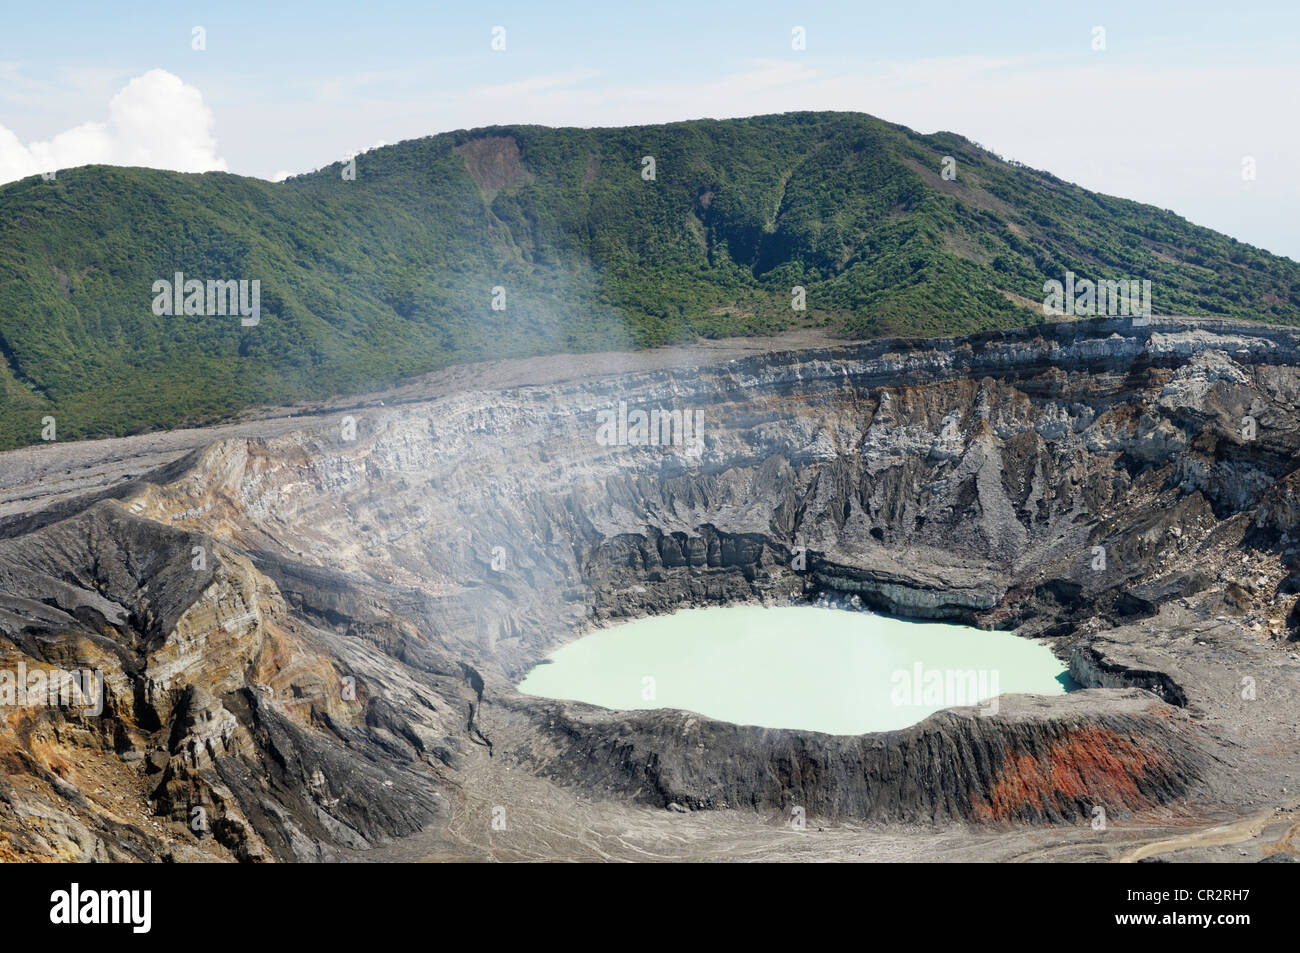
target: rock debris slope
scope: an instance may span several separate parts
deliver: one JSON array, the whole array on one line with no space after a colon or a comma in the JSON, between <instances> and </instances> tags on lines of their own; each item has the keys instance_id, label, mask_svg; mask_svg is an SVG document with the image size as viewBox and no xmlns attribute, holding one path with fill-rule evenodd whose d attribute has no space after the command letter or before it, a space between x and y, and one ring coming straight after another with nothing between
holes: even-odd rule
<instances>
[{"instance_id":1,"label":"rock debris slope","mask_svg":"<svg viewBox=\"0 0 1300 953\"><path fill-rule=\"evenodd\" d=\"M104 712L33 703L0 707L0 855L6 858L315 860L357 855L420 832L445 830L482 798L483 765L545 779L573 803L731 810L889 824L1049 825L1063 841L1084 836L1098 807L1119 823L1230 814L1272 803L1300 765L1296 645L1300 555L1295 463L1300 441L1300 332L1226 321L1102 319L950 339L818 346L494 389L491 380L434 396L409 387L389 400L297 418L266 418L160 449L148 437L6 454L0 461L0 669L102 671ZM610 620L704 604L804 601L828 593L852 596L879 610L1009 629L1049 640L1087 690L1059 698L1005 697L996 715L952 709L902 731L853 738L736 726L673 710L624 713L518 695L512 684L556 646ZM678 446L642 445L599 423L641 409L699 413L698 437Z\"/></svg>"}]
</instances>

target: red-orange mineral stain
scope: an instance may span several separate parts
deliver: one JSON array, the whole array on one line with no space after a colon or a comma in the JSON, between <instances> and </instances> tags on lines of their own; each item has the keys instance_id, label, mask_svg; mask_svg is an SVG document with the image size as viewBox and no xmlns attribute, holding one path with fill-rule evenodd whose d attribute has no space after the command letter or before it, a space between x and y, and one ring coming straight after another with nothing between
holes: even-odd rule
<instances>
[{"instance_id":1,"label":"red-orange mineral stain","mask_svg":"<svg viewBox=\"0 0 1300 953\"><path fill-rule=\"evenodd\" d=\"M1086 726L1067 730L1065 737L1055 740L1044 754L1009 753L993 785L988 802L979 802L972 796L974 818L984 822L1012 820L1024 811L1045 810L1050 807L1063 814L1076 809L1079 802L1137 810L1152 806L1151 800L1140 792L1137 781L1149 773L1164 774L1170 766L1154 742L1120 735L1112 730L1096 726Z\"/></svg>"}]
</instances>

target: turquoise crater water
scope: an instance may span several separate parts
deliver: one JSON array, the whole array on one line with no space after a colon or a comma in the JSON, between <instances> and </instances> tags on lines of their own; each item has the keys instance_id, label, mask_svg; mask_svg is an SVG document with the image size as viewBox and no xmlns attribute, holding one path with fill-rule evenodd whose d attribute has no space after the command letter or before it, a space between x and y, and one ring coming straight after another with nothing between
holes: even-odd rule
<instances>
[{"instance_id":1,"label":"turquoise crater water","mask_svg":"<svg viewBox=\"0 0 1300 953\"><path fill-rule=\"evenodd\" d=\"M943 708L974 704L994 714L999 694L1024 693L1056 695L1072 687L1065 665L1044 645L1004 632L813 606L778 607L736 606L698 609L644 618L591 633L555 651L547 662L534 667L518 686L522 694L585 702L617 710L675 708L734 723L840 734L855 734L904 728Z\"/></svg>"}]
</instances>

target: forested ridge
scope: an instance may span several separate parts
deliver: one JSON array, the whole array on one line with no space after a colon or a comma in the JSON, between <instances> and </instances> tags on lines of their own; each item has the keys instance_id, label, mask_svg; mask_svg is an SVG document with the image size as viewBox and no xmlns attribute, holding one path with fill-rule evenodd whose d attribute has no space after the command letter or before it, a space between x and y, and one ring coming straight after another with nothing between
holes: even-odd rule
<instances>
[{"instance_id":1,"label":"forested ridge","mask_svg":"<svg viewBox=\"0 0 1300 953\"><path fill-rule=\"evenodd\" d=\"M60 170L51 182L35 176L0 188L0 448L39 442L43 416L55 416L60 440L212 422L249 406L363 392L453 363L550 352L643 347L706 336L759 335L810 324L857 336L945 334L1042 322L1043 283L1073 273L1081 278L1151 281L1153 311L1296 323L1300 316L1300 266L1150 206L1086 191L1046 173L1009 163L956 134L923 135L857 113L798 113L742 119L607 129L497 127L444 134L384 147L279 184L223 173L191 174L102 166ZM153 284L179 272L189 280L259 280L261 313L253 327L232 316L155 314ZM806 311L791 308L794 287L804 288Z\"/></svg>"}]
</instances>

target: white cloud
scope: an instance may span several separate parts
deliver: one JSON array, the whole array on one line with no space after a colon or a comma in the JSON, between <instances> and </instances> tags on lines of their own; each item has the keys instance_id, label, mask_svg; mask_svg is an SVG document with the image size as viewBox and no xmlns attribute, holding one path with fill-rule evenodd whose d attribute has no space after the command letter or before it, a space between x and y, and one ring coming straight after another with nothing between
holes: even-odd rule
<instances>
[{"instance_id":1,"label":"white cloud","mask_svg":"<svg viewBox=\"0 0 1300 953\"><path fill-rule=\"evenodd\" d=\"M198 89L165 70L155 69L131 80L109 103L109 118L106 123L89 121L50 138L24 145L13 132L0 125L0 184L42 172L93 164L140 166L186 172L226 171L226 161L216 156L215 119Z\"/></svg>"}]
</instances>

